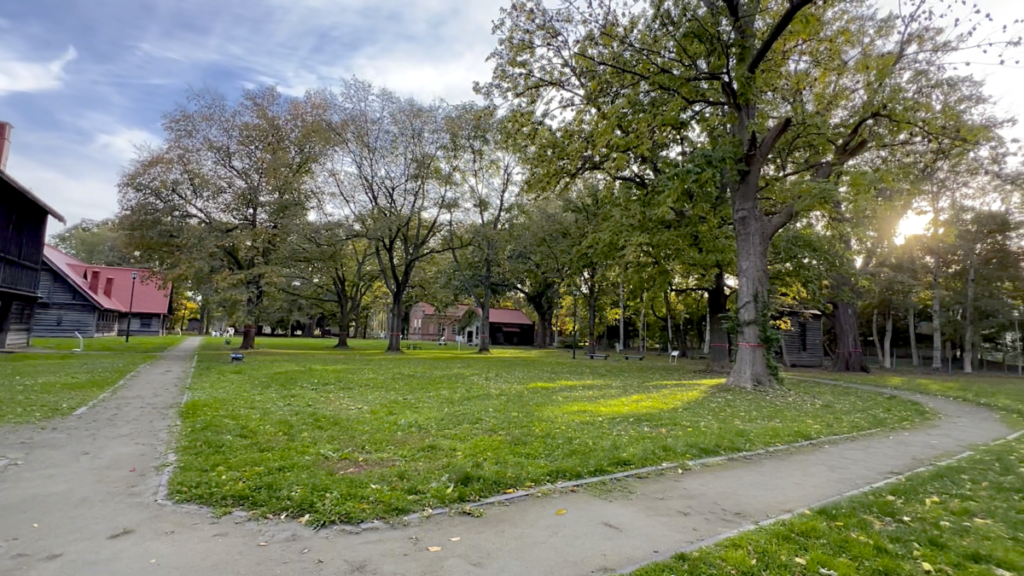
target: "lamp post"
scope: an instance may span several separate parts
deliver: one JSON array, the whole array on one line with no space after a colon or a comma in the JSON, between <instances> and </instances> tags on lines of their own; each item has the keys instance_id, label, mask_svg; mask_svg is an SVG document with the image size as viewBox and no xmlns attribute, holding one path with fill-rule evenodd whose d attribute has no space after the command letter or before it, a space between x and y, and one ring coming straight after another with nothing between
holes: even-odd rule
<instances>
[{"instance_id":1,"label":"lamp post","mask_svg":"<svg viewBox=\"0 0 1024 576\"><path fill-rule=\"evenodd\" d=\"M579 291L574 288L573 293L573 306L574 304L573 313L573 333L572 354L572 358L576 360L576 353L578 329L578 305L577 307Z\"/></svg>"},{"instance_id":2,"label":"lamp post","mask_svg":"<svg viewBox=\"0 0 1024 576\"><path fill-rule=\"evenodd\" d=\"M132 284L130 300L129 313L126 331L126 337L125 342L128 343L130 338L130 334L132 318L133 307L134 293L137 275L137 272L132 272L131 276L132 278Z\"/></svg>"}]
</instances>

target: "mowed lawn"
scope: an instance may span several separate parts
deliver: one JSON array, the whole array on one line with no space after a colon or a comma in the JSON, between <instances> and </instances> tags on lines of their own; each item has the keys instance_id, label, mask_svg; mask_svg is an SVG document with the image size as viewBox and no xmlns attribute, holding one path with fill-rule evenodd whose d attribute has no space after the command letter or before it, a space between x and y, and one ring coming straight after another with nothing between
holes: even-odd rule
<instances>
[{"instance_id":1,"label":"mowed lawn","mask_svg":"<svg viewBox=\"0 0 1024 576\"><path fill-rule=\"evenodd\" d=\"M570 360L568 352L501 348L488 357L426 343L425 349L398 355L384 355L382 342L356 341L354 351L334 351L332 340L260 339L243 363L229 364L227 345L213 338L205 342L182 415L183 423L177 449L178 464L169 487L174 498L218 507L309 518L309 525L393 517L438 506L470 502L518 488L852 432L906 426L931 416L919 404L882 395L813 384L789 383L790 390L766 394L724 388L721 379L697 372L697 365L669 366L666 358L649 357L645 362Z\"/></svg>"},{"instance_id":2,"label":"mowed lawn","mask_svg":"<svg viewBox=\"0 0 1024 576\"><path fill-rule=\"evenodd\" d=\"M56 352L24 352L12 354L0 354L0 425L31 423L66 416L95 399L134 370L154 358L154 353L161 352L182 340L176 337L133 338L129 344L125 344L123 338L86 339L86 353L70 353L60 352L78 347L78 340L54 339L33 339L33 347Z\"/></svg>"},{"instance_id":3,"label":"mowed lawn","mask_svg":"<svg viewBox=\"0 0 1024 576\"><path fill-rule=\"evenodd\" d=\"M976 450L976 454L946 466L910 476L906 480L779 523L737 536L714 546L639 569L634 576L696 576L726 574L741 576L840 575L989 575L1024 574L1024 438ZM842 380L939 394L1003 409L1009 422L1024 423L1024 380L989 376L938 375L878 372L870 375L827 375Z\"/></svg>"}]
</instances>

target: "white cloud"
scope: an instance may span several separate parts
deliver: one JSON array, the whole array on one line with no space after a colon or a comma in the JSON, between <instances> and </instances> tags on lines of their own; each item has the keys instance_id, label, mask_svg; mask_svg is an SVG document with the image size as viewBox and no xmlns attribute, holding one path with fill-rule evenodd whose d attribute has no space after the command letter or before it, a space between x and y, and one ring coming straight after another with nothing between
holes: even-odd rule
<instances>
[{"instance_id":1,"label":"white cloud","mask_svg":"<svg viewBox=\"0 0 1024 576\"><path fill-rule=\"evenodd\" d=\"M71 62L77 58L78 54L73 46L69 46L63 55L53 61L45 62L31 61L0 50L0 61L5 62L0 68L0 96L17 92L40 92L58 89L62 87L65 76L64 68Z\"/></svg>"}]
</instances>

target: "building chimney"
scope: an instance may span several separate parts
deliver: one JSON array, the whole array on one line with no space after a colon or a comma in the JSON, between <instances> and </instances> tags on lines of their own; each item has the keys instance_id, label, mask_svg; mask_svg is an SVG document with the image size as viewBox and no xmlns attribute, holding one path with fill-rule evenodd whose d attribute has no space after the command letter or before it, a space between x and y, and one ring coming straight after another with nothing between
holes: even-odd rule
<instances>
[{"instance_id":1,"label":"building chimney","mask_svg":"<svg viewBox=\"0 0 1024 576\"><path fill-rule=\"evenodd\" d=\"M114 277L108 277L105 282L104 295L108 297L112 297L112 293L114 281Z\"/></svg>"},{"instance_id":2,"label":"building chimney","mask_svg":"<svg viewBox=\"0 0 1024 576\"><path fill-rule=\"evenodd\" d=\"M100 273L99 269L91 271L91 275L89 283L89 291L95 294L99 294Z\"/></svg>"},{"instance_id":3,"label":"building chimney","mask_svg":"<svg viewBox=\"0 0 1024 576\"><path fill-rule=\"evenodd\" d=\"M7 164L11 143L11 134L13 130L13 126L9 123L4 121L0 121L0 170L6 171Z\"/></svg>"}]
</instances>

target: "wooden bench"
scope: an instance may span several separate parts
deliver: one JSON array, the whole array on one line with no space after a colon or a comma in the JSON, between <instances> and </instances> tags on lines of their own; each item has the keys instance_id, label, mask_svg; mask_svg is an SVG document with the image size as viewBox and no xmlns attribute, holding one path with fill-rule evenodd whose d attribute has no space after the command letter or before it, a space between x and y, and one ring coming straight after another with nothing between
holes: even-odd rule
<instances>
[{"instance_id":1,"label":"wooden bench","mask_svg":"<svg viewBox=\"0 0 1024 576\"><path fill-rule=\"evenodd\" d=\"M417 344L410 344L406 346L406 350L418 350L422 349L422 346Z\"/></svg>"},{"instance_id":2,"label":"wooden bench","mask_svg":"<svg viewBox=\"0 0 1024 576\"><path fill-rule=\"evenodd\" d=\"M628 360L635 359L639 361L642 361L645 357L645 355L630 355L626 354L628 355L623 355L624 359L628 361Z\"/></svg>"},{"instance_id":3,"label":"wooden bench","mask_svg":"<svg viewBox=\"0 0 1024 576\"><path fill-rule=\"evenodd\" d=\"M609 358L609 354L593 353L584 354L591 359L599 359L606 360Z\"/></svg>"}]
</instances>

